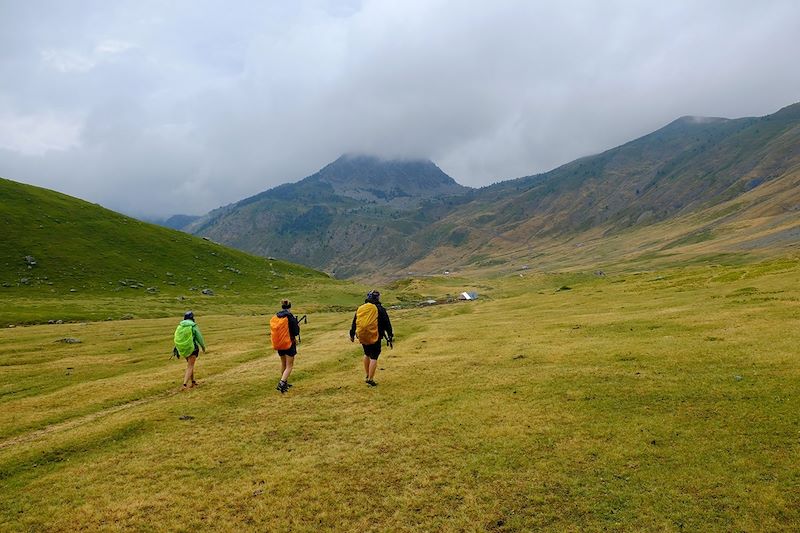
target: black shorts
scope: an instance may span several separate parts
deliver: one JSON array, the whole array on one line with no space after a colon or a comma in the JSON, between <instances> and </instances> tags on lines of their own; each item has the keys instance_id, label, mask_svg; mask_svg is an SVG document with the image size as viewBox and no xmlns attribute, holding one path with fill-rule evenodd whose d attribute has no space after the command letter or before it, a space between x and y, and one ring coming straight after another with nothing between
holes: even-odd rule
<instances>
[{"instance_id":1,"label":"black shorts","mask_svg":"<svg viewBox=\"0 0 800 533\"><path fill-rule=\"evenodd\" d=\"M381 339L377 343L369 345L362 345L364 352L365 356L369 357L370 359L377 360L381 352Z\"/></svg>"},{"instance_id":2,"label":"black shorts","mask_svg":"<svg viewBox=\"0 0 800 533\"><path fill-rule=\"evenodd\" d=\"M296 345L293 343L289 349L285 350L277 350L278 355L281 356L288 356L293 357L297 354Z\"/></svg>"},{"instance_id":3,"label":"black shorts","mask_svg":"<svg viewBox=\"0 0 800 533\"><path fill-rule=\"evenodd\" d=\"M193 356L197 357L199 353L199 346L195 343L195 348L193 352L185 357L188 357ZM180 355L176 346L173 349L173 355L176 357L180 358Z\"/></svg>"}]
</instances>

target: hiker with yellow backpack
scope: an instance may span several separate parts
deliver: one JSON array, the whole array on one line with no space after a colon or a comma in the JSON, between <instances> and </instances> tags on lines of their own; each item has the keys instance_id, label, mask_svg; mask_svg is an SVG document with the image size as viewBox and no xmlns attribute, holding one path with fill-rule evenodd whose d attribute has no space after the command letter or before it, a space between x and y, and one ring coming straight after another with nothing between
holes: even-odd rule
<instances>
[{"instance_id":1,"label":"hiker with yellow backpack","mask_svg":"<svg viewBox=\"0 0 800 533\"><path fill-rule=\"evenodd\" d=\"M365 373L365 383L374 388L377 384L374 379L378 358L381 352L381 341L385 337L390 347L393 339L393 332L390 320L387 312L380 303L380 291L372 290L367 295L365 302L356 311L349 334L352 343L357 336L365 354L363 361Z\"/></svg>"},{"instance_id":2,"label":"hiker with yellow backpack","mask_svg":"<svg viewBox=\"0 0 800 533\"><path fill-rule=\"evenodd\" d=\"M295 316L289 311L292 303L288 300L284 299L281 303L281 310L270 319L270 333L272 346L277 352L280 358L281 364L281 377L276 387L279 392L284 393L292 386L288 383L288 378L292 371L295 357L297 353L296 344L296 338L299 338L300 332L299 323Z\"/></svg>"},{"instance_id":3,"label":"hiker with yellow backpack","mask_svg":"<svg viewBox=\"0 0 800 533\"><path fill-rule=\"evenodd\" d=\"M203 337L195 321L194 316L192 311L187 311L184 316L184 320L178 325L174 334L174 344L173 355L179 357L186 357L187 364L182 391L197 386L194 375L194 369L196 360L199 354L200 347L205 354L206 349Z\"/></svg>"}]
</instances>

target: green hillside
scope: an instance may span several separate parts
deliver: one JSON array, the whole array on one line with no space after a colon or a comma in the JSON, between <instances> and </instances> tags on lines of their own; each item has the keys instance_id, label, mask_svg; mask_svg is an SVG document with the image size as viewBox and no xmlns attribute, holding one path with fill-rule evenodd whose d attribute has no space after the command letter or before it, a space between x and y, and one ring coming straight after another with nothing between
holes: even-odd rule
<instances>
[{"instance_id":1,"label":"green hillside","mask_svg":"<svg viewBox=\"0 0 800 533\"><path fill-rule=\"evenodd\" d=\"M270 306L282 295L297 294L311 286L331 295L321 303L332 305L340 303L335 295L340 291L355 302L360 291L311 269L278 260L256 257L203 239L136 220L81 200L49 190L0 179L0 216L4 237L0 242L0 294L14 298L17 308L0 310L0 323L39 321L53 319L108 318L108 305L120 309L114 317L127 314L139 316L162 315L190 305L198 305L211 309L240 302L261 302Z\"/></svg>"}]
</instances>

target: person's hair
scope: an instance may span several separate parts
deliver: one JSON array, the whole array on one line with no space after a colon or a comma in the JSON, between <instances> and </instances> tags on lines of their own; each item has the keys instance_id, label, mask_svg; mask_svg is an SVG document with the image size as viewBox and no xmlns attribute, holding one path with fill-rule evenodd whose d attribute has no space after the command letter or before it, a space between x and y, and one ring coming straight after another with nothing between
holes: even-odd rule
<instances>
[{"instance_id":1,"label":"person's hair","mask_svg":"<svg viewBox=\"0 0 800 533\"><path fill-rule=\"evenodd\" d=\"M378 302L380 299L380 292L377 290L371 290L367 295L367 300L369 301L373 301Z\"/></svg>"},{"instance_id":2,"label":"person's hair","mask_svg":"<svg viewBox=\"0 0 800 533\"><path fill-rule=\"evenodd\" d=\"M184 315L184 319L187 320L194 320L194 316L192 311L187 311Z\"/></svg>"},{"instance_id":3,"label":"person's hair","mask_svg":"<svg viewBox=\"0 0 800 533\"><path fill-rule=\"evenodd\" d=\"M281 305L282 309L287 309L291 308L291 303L288 299L284 299L281 301Z\"/></svg>"}]
</instances>

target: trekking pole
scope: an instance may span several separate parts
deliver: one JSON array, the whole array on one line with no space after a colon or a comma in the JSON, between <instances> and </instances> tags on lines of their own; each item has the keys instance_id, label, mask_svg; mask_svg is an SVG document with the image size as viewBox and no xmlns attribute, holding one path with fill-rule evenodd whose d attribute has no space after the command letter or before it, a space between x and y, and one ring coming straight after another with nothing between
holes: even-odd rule
<instances>
[{"instance_id":1,"label":"trekking pole","mask_svg":"<svg viewBox=\"0 0 800 533\"><path fill-rule=\"evenodd\" d=\"M384 337L387 343L387 345L391 348L389 349L393 349L393 343L390 337L385 333L384 332Z\"/></svg>"},{"instance_id":2,"label":"trekking pole","mask_svg":"<svg viewBox=\"0 0 800 533\"><path fill-rule=\"evenodd\" d=\"M307 325L307 315L303 315L301 318L297 319L298 329L301 322ZM301 342L301 338L299 332L298 334L298 344L302 343Z\"/></svg>"}]
</instances>

